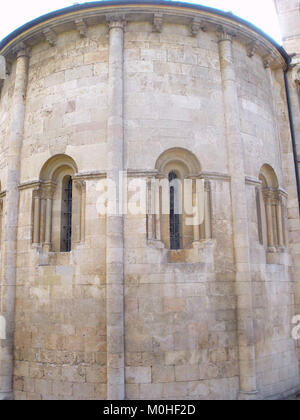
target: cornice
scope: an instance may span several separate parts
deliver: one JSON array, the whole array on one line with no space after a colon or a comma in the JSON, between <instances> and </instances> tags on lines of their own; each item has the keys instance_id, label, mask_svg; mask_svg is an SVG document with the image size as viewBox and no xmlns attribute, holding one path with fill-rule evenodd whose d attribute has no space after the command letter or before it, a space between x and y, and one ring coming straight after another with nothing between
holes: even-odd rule
<instances>
[{"instance_id":1,"label":"cornice","mask_svg":"<svg viewBox=\"0 0 300 420\"><path fill-rule=\"evenodd\" d=\"M162 32L164 24L171 23L186 24L190 29L191 36L196 36L200 30L220 32L220 27L225 34L235 34L235 38L246 45L250 57L258 53L262 58L271 57L266 64L272 67L285 67L288 60L288 54L270 38L256 27L232 14L223 12L219 10L192 4L165 1L157 2L140 2L136 1L116 2L104 1L102 2L86 3L81 5L77 5L48 14L25 25L4 39L0 44L0 55L4 55L8 60L13 55L14 47L21 42L30 47L46 39L51 45L55 45L57 36L62 33L71 30L77 30L80 36L88 36L88 27L100 24L107 24L107 15L121 14L128 23L139 20L152 22L154 32Z\"/></svg>"},{"instance_id":2,"label":"cornice","mask_svg":"<svg viewBox=\"0 0 300 420\"><path fill-rule=\"evenodd\" d=\"M73 178L75 180L79 180L96 179L102 179L107 177L107 173L104 171L92 171L90 172L81 172L74 175Z\"/></svg>"},{"instance_id":3,"label":"cornice","mask_svg":"<svg viewBox=\"0 0 300 420\"><path fill-rule=\"evenodd\" d=\"M262 185L262 183L259 179L247 176L246 175L245 180L246 184L249 185L255 186L257 187Z\"/></svg>"}]
</instances>

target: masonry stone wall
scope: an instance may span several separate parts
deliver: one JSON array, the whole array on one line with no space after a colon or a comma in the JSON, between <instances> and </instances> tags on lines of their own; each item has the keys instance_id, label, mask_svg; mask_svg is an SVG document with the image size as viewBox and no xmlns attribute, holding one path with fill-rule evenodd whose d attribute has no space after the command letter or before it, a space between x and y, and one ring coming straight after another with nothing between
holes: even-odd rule
<instances>
[{"instance_id":1,"label":"masonry stone wall","mask_svg":"<svg viewBox=\"0 0 300 420\"><path fill-rule=\"evenodd\" d=\"M299 387L299 356L296 342L291 338L292 320L299 307L299 217L283 73L284 59L269 46L278 61L268 63L262 50L249 55L249 44L229 27L233 23L207 12L198 17L216 20L210 27L190 33L190 11L161 22L161 16L140 14L128 8L125 13L98 21L89 15L84 36L68 26L56 32L55 43L41 39L32 45L29 58L18 194L15 317L11 330L14 336L13 390L15 399L217 399L272 398ZM167 150L188 151L199 163L201 173L192 175L204 178L210 190L211 237L194 242L188 249L172 251L158 238L150 238L147 215L126 215L120 220L112 220L98 214L99 182L107 176L114 177L120 166L113 164L115 156L131 178L136 176L146 181L158 175L157 160ZM58 252L33 244L34 205L33 199L44 163L56 156L63 162L66 155L74 161L78 171L72 178L80 181L85 193L81 208L81 236L70 252ZM281 252L271 252L260 243L256 190L261 187L260 170L266 164L274 169L285 201L284 227L287 247ZM9 176L7 158L17 62L13 61L10 75L4 80L0 101L0 177L4 209L3 226L9 211L5 206ZM1 272L1 313L8 313L7 270ZM0 343L1 377L9 378L11 365L6 362L10 347ZM5 242L1 237L1 265L5 266ZM9 386L2 384L1 393L10 394ZM123 48L124 62L116 52ZM165 13L172 15L172 6L166 7ZM125 243L119 250L118 237Z\"/></svg>"}]
</instances>

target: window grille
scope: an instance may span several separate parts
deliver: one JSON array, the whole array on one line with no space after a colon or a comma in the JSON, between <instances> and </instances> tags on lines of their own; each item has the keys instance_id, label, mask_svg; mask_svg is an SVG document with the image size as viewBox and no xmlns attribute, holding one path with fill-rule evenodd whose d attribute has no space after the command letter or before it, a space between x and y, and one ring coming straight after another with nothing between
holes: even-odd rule
<instances>
[{"instance_id":1,"label":"window grille","mask_svg":"<svg viewBox=\"0 0 300 420\"><path fill-rule=\"evenodd\" d=\"M176 206L177 201L179 200L178 193L172 181L176 180L178 178L175 172L171 171L169 175L170 191L170 247L172 250L176 250L180 249L180 215L176 213L176 208L178 208L178 205Z\"/></svg>"}]
</instances>

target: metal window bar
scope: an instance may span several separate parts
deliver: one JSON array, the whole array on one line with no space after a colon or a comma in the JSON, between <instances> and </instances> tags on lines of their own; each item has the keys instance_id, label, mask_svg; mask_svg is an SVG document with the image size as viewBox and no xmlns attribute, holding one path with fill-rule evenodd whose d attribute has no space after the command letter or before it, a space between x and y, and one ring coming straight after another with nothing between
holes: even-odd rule
<instances>
[{"instance_id":1,"label":"metal window bar","mask_svg":"<svg viewBox=\"0 0 300 420\"><path fill-rule=\"evenodd\" d=\"M67 210L64 214L65 217L66 215L66 226L64 226L65 232L65 237L64 241L66 246L65 245L65 249L66 253L71 251L71 247L72 227L72 180L70 177L70 179L65 190L65 195L67 198L63 201L67 203L66 208L68 209Z\"/></svg>"},{"instance_id":2,"label":"metal window bar","mask_svg":"<svg viewBox=\"0 0 300 420\"><path fill-rule=\"evenodd\" d=\"M173 185L170 185L170 248L173 250L177 250L180 249L180 215L175 213L175 207L176 201L179 197L176 197L176 193L175 189ZM176 173L172 171L169 175L169 180L170 184L173 180L177 179L177 177Z\"/></svg>"}]
</instances>

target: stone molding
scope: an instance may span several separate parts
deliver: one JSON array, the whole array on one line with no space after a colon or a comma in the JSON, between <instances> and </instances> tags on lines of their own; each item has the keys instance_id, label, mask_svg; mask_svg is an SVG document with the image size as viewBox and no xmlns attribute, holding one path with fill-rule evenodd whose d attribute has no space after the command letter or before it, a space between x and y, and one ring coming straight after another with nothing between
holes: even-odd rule
<instances>
[{"instance_id":1,"label":"stone molding","mask_svg":"<svg viewBox=\"0 0 300 420\"><path fill-rule=\"evenodd\" d=\"M256 186L261 186L262 184L262 183L259 179L251 177L246 176L245 179L245 183L248 185L252 185L258 187Z\"/></svg>"},{"instance_id":2,"label":"stone molding","mask_svg":"<svg viewBox=\"0 0 300 420\"><path fill-rule=\"evenodd\" d=\"M83 180L98 179L102 179L107 177L107 175L106 171L93 171L91 172L84 172L75 174L73 177L74 180Z\"/></svg>"},{"instance_id":3,"label":"stone molding","mask_svg":"<svg viewBox=\"0 0 300 420\"><path fill-rule=\"evenodd\" d=\"M124 23L135 22L139 20L152 23L155 32L159 33L163 31L163 25L170 23L175 24L186 24L190 29L191 36L195 36L199 33L200 29L207 31L218 32L222 38L234 36L234 38L244 44L248 51L248 56L252 57L255 54L260 55L267 65L275 68L286 67L285 60L278 49L269 40L245 25L243 26L229 17L216 15L205 11L193 10L183 8L179 10L171 5L169 6L159 5L151 7L143 5L128 5L122 6L118 5L118 14L115 7L102 7L82 10L57 17L45 22L39 24L22 33L7 44L0 53L7 58L12 58L16 46L22 42L27 47L32 47L40 42L44 42L46 38L50 45L55 46L58 35L64 32L71 30L75 26L79 32L79 36L86 36L88 27L109 22L111 27L120 27L124 28Z\"/></svg>"}]
</instances>

